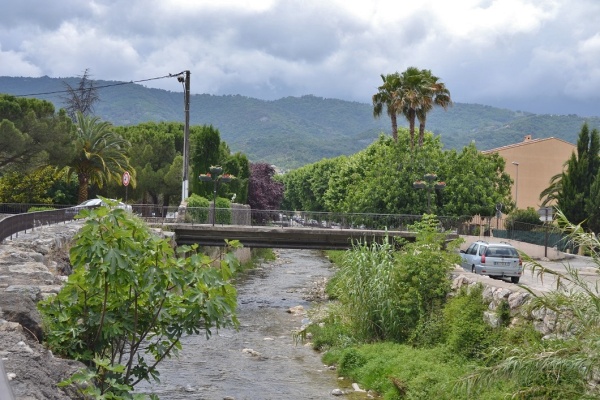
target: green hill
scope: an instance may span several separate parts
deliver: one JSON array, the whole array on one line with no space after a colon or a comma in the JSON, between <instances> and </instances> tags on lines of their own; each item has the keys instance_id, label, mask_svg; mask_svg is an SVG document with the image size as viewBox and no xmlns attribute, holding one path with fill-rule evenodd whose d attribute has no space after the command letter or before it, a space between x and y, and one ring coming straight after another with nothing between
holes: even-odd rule
<instances>
[{"instance_id":1,"label":"green hill","mask_svg":"<svg viewBox=\"0 0 600 400\"><path fill-rule=\"evenodd\" d=\"M190 96L190 121L191 125L210 124L219 129L222 139L227 142L232 150L244 152L252 162L264 161L286 168L293 168L325 158L354 153L366 147L382 132L390 133L389 117L373 118L371 104L321 98L309 95L300 97L288 97L272 101L261 100L238 95L218 96L203 94ZM436 109L428 116L427 129L440 136L445 147L459 149L473 141L481 151L521 141L524 135L531 134L534 138L555 137L574 143L583 122L587 120L590 126L600 128L600 117L586 119L575 115L539 115L475 104L456 103L446 111ZM183 121L183 93L149 88L136 84L115 85L113 81L94 81L96 87L107 86L99 89L100 101L95 108L95 114L116 125L131 125L147 121ZM17 95L36 94L31 96L52 101L58 108L63 105L60 91L64 90L63 80L75 87L79 78L50 78L0 77L0 92ZM405 122L399 117L399 124Z\"/></svg>"}]
</instances>

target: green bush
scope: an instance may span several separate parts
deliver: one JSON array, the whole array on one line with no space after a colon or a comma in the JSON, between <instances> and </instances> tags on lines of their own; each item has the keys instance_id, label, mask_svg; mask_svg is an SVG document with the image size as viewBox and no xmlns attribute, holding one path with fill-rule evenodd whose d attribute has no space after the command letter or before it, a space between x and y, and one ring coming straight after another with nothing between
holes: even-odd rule
<instances>
[{"instance_id":1,"label":"green bush","mask_svg":"<svg viewBox=\"0 0 600 400\"><path fill-rule=\"evenodd\" d=\"M482 294L483 288L481 284L461 289L458 295L449 300L443 310L446 329L446 343L450 351L468 358L475 359L479 357L493 344L497 344L498 335L483 319L483 313L487 310L487 306L482 299Z\"/></svg>"},{"instance_id":2,"label":"green bush","mask_svg":"<svg viewBox=\"0 0 600 400\"><path fill-rule=\"evenodd\" d=\"M232 220L231 204L230 200L225 198L217 197L215 206L216 206L216 224L230 225Z\"/></svg>"},{"instance_id":3,"label":"green bush","mask_svg":"<svg viewBox=\"0 0 600 400\"><path fill-rule=\"evenodd\" d=\"M210 204L209 200L196 194L192 194L187 200L186 222L204 223L208 223L209 210Z\"/></svg>"},{"instance_id":4,"label":"green bush","mask_svg":"<svg viewBox=\"0 0 600 400\"><path fill-rule=\"evenodd\" d=\"M535 209L531 207L526 208L528 209L518 209L513 212L509 214L505 221L505 228L508 230L515 230L528 231L533 230L543 225L539 215Z\"/></svg>"}]
</instances>

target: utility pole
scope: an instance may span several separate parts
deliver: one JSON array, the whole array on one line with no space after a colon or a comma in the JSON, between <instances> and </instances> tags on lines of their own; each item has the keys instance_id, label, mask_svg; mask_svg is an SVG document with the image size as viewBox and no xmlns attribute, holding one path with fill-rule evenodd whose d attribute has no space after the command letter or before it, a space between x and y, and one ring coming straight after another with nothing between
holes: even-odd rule
<instances>
[{"instance_id":1,"label":"utility pole","mask_svg":"<svg viewBox=\"0 0 600 400\"><path fill-rule=\"evenodd\" d=\"M184 202L189 195L189 159L190 155L189 153L190 149L189 138L189 121L190 99L190 70L183 71L184 75L178 75L177 79L184 84L184 108L185 118L184 133L183 156L182 188L182 197L181 201Z\"/></svg>"}]
</instances>

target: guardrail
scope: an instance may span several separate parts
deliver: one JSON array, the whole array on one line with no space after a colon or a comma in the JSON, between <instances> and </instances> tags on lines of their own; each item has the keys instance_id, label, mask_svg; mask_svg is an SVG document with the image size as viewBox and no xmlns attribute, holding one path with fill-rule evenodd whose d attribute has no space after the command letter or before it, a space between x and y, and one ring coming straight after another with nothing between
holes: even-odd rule
<instances>
[{"instance_id":1,"label":"guardrail","mask_svg":"<svg viewBox=\"0 0 600 400\"><path fill-rule=\"evenodd\" d=\"M25 212L20 214L12 215L6 217L0 221L0 242L10 237L11 238L21 232L25 232L39 226L43 225L54 224L73 220L75 216L80 210L80 208L70 207L61 209L30 212Z\"/></svg>"}]
</instances>

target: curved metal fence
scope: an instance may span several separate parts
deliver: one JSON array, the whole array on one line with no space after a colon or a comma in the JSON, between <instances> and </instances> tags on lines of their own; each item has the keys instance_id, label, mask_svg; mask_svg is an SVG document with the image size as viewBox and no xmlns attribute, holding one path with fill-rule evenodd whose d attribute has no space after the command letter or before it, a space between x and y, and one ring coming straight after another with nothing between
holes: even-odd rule
<instances>
[{"instance_id":1,"label":"curved metal fence","mask_svg":"<svg viewBox=\"0 0 600 400\"><path fill-rule=\"evenodd\" d=\"M39 226L59 223L73 220L75 216L81 209L76 207L68 207L61 209L29 212L23 211L19 214L10 215L0 220L0 242L21 232L25 232ZM30 206L27 210L31 208Z\"/></svg>"}]
</instances>

